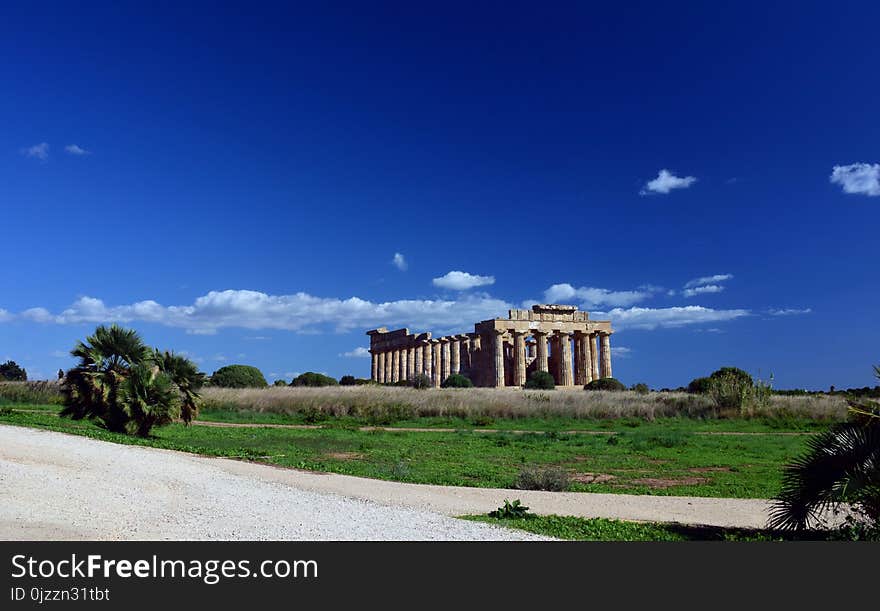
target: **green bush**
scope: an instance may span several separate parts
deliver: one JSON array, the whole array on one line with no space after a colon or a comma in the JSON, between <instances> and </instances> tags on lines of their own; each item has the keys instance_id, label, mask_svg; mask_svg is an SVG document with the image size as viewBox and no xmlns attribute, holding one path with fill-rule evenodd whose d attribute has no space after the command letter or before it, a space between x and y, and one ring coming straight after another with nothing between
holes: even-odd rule
<instances>
[{"instance_id":1,"label":"green bush","mask_svg":"<svg viewBox=\"0 0 880 611\"><path fill-rule=\"evenodd\" d=\"M0 403L45 404L61 404L63 400L58 382L54 381L5 382L0 381Z\"/></svg>"},{"instance_id":2,"label":"green bush","mask_svg":"<svg viewBox=\"0 0 880 611\"><path fill-rule=\"evenodd\" d=\"M626 388L621 382L614 378L599 378L601 379L591 381L583 387L586 390L592 390L621 391L626 390Z\"/></svg>"},{"instance_id":3,"label":"green bush","mask_svg":"<svg viewBox=\"0 0 880 611\"><path fill-rule=\"evenodd\" d=\"M25 369L21 368L18 364L11 360L8 361L0 365L0 381L27 381L27 374Z\"/></svg>"},{"instance_id":4,"label":"green bush","mask_svg":"<svg viewBox=\"0 0 880 611\"><path fill-rule=\"evenodd\" d=\"M568 473L562 469L557 467L526 467L520 471L516 479L515 488L523 490L563 491L569 488L570 482L570 477Z\"/></svg>"},{"instance_id":5,"label":"green bush","mask_svg":"<svg viewBox=\"0 0 880 611\"><path fill-rule=\"evenodd\" d=\"M235 364L222 367L213 373L210 379L211 385L220 387L233 388L256 388L267 387L268 383L260 370L255 367L246 365Z\"/></svg>"},{"instance_id":6,"label":"green bush","mask_svg":"<svg viewBox=\"0 0 880 611\"><path fill-rule=\"evenodd\" d=\"M692 380L688 385L687 392L693 394L705 394L709 392L711 380L709 377L699 377Z\"/></svg>"},{"instance_id":7,"label":"green bush","mask_svg":"<svg viewBox=\"0 0 880 611\"><path fill-rule=\"evenodd\" d=\"M441 388L473 388L473 383L467 376L460 374L452 374L445 379L441 384Z\"/></svg>"},{"instance_id":8,"label":"green bush","mask_svg":"<svg viewBox=\"0 0 880 611\"><path fill-rule=\"evenodd\" d=\"M280 387L284 387L288 386L288 384L285 380L281 379L280 379L273 381L273 386Z\"/></svg>"},{"instance_id":9,"label":"green bush","mask_svg":"<svg viewBox=\"0 0 880 611\"><path fill-rule=\"evenodd\" d=\"M380 425L389 425L399 421L410 420L417 416L416 408L410 405L396 404L384 404L382 405L371 405L355 407L353 411L354 416L367 424L375 426Z\"/></svg>"},{"instance_id":10,"label":"green bush","mask_svg":"<svg viewBox=\"0 0 880 611\"><path fill-rule=\"evenodd\" d=\"M650 389L647 384L643 383L636 383L630 388L637 393L643 395L650 393Z\"/></svg>"},{"instance_id":11,"label":"green bush","mask_svg":"<svg viewBox=\"0 0 880 611\"><path fill-rule=\"evenodd\" d=\"M410 386L416 389L426 389L432 387L432 381L430 377L423 373L415 375L409 382Z\"/></svg>"},{"instance_id":12,"label":"green bush","mask_svg":"<svg viewBox=\"0 0 880 611\"><path fill-rule=\"evenodd\" d=\"M335 386L339 384L336 379L319 373L311 372L305 372L292 380L289 386L298 387L302 386L311 387Z\"/></svg>"},{"instance_id":13,"label":"green bush","mask_svg":"<svg viewBox=\"0 0 880 611\"><path fill-rule=\"evenodd\" d=\"M339 385L344 386L353 386L358 384L357 378L351 375L343 375L339 380Z\"/></svg>"},{"instance_id":14,"label":"green bush","mask_svg":"<svg viewBox=\"0 0 880 611\"><path fill-rule=\"evenodd\" d=\"M746 378L733 371L727 371L717 376L711 375L708 394L717 408L723 410L734 410L741 411L748 401L752 388L751 377Z\"/></svg>"},{"instance_id":15,"label":"green bush","mask_svg":"<svg viewBox=\"0 0 880 611\"><path fill-rule=\"evenodd\" d=\"M524 387L525 389L546 390L551 390L555 389L555 382L553 377L549 372L539 370L531 373L528 378Z\"/></svg>"},{"instance_id":16,"label":"green bush","mask_svg":"<svg viewBox=\"0 0 880 611\"><path fill-rule=\"evenodd\" d=\"M714 379L728 376L732 376L737 378L740 384L750 387L754 384L753 380L750 374L741 369L734 367L722 367L711 374L709 378Z\"/></svg>"}]
</instances>

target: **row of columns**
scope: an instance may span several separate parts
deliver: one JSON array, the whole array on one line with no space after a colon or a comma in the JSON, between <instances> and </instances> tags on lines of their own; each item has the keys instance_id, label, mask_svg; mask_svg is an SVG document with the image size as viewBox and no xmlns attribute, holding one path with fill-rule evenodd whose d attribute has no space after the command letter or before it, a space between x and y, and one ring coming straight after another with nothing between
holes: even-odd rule
<instances>
[{"instance_id":1,"label":"row of columns","mask_svg":"<svg viewBox=\"0 0 880 611\"><path fill-rule=\"evenodd\" d=\"M457 374L470 369L473 347L479 347L479 336L474 341L470 335L455 335L436 339L417 340L414 345L384 350L372 350L371 379L381 383L393 383L412 380L416 375L423 374L430 378L433 386L439 387L444 380L453 374Z\"/></svg>"},{"instance_id":2,"label":"row of columns","mask_svg":"<svg viewBox=\"0 0 880 611\"><path fill-rule=\"evenodd\" d=\"M600 378L612 377L610 339L610 333L605 332L591 333L576 331L572 334L558 331L551 335L548 331L534 330L526 331L512 330L514 355L512 382L514 386L522 386L526 383L527 361L528 355L527 351L526 336L532 335L536 343L536 370L553 373L556 381L560 386L583 385ZM495 387L505 386L505 354L504 337L508 332L503 329L495 329L494 353ZM550 360L548 356L548 338L551 343L556 371L550 372Z\"/></svg>"}]
</instances>

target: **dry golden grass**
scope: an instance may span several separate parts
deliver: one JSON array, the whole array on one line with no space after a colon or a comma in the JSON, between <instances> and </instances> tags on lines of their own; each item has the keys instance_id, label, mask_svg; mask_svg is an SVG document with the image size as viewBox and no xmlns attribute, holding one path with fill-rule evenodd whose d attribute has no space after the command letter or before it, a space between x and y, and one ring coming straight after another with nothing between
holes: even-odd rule
<instances>
[{"instance_id":1,"label":"dry golden grass","mask_svg":"<svg viewBox=\"0 0 880 611\"><path fill-rule=\"evenodd\" d=\"M416 416L479 417L504 418L552 417L583 419L685 417L710 418L742 415L738 414L719 414L708 396L676 392L654 392L648 393L571 390L535 391L516 389L435 389L419 390L403 387L368 386L305 387L271 387L263 389L234 389L207 387L202 392L207 408L282 414L320 412L332 416L356 415L365 411L402 408ZM782 415L809 418L836 420L845 418L847 406L843 398L827 395L789 397L772 395L764 408L747 412L749 416Z\"/></svg>"}]
</instances>

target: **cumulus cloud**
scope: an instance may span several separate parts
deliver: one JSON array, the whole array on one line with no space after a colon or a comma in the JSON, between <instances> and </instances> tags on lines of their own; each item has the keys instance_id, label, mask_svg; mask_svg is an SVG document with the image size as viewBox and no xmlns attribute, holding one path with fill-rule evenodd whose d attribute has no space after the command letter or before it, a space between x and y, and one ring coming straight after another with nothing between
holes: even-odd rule
<instances>
[{"instance_id":1,"label":"cumulus cloud","mask_svg":"<svg viewBox=\"0 0 880 611\"><path fill-rule=\"evenodd\" d=\"M371 355L368 349L363 347L359 347L347 352L341 353L340 356L350 358L369 358Z\"/></svg>"},{"instance_id":2,"label":"cumulus cloud","mask_svg":"<svg viewBox=\"0 0 880 611\"><path fill-rule=\"evenodd\" d=\"M863 194L869 196L880 196L880 164L855 163L844 166L834 166L830 179L831 184L839 184L844 192L850 194Z\"/></svg>"},{"instance_id":3,"label":"cumulus cloud","mask_svg":"<svg viewBox=\"0 0 880 611\"><path fill-rule=\"evenodd\" d=\"M645 195L652 193L663 194L667 194L676 189L682 189L690 187L698 179L692 176L680 177L676 176L667 169L661 169L655 179L648 181L640 192L640 194Z\"/></svg>"},{"instance_id":4,"label":"cumulus cloud","mask_svg":"<svg viewBox=\"0 0 880 611\"><path fill-rule=\"evenodd\" d=\"M722 282L733 278L733 274L717 274L715 275L702 277L693 279L687 282L684 286L685 288L689 288L697 286Z\"/></svg>"},{"instance_id":5,"label":"cumulus cloud","mask_svg":"<svg viewBox=\"0 0 880 611\"><path fill-rule=\"evenodd\" d=\"M0 308L0 322L6 322L12 320L13 316L10 312L4 309Z\"/></svg>"},{"instance_id":6,"label":"cumulus cloud","mask_svg":"<svg viewBox=\"0 0 880 611\"><path fill-rule=\"evenodd\" d=\"M632 350L631 348L623 346L612 346L611 351L612 355L617 358L628 358L631 356Z\"/></svg>"},{"instance_id":7,"label":"cumulus cloud","mask_svg":"<svg viewBox=\"0 0 880 611\"><path fill-rule=\"evenodd\" d=\"M633 307L627 309L615 308L607 312L598 312L592 317L598 320L608 318L612 321L616 330L627 329L640 329L673 328L696 324L728 321L749 315L750 311L743 309L736 309L718 310L701 306L676 306L665 308L655 308Z\"/></svg>"},{"instance_id":8,"label":"cumulus cloud","mask_svg":"<svg viewBox=\"0 0 880 611\"><path fill-rule=\"evenodd\" d=\"M620 291L614 291L602 288L590 287L584 287L576 288L568 283L554 284L544 292L544 298L546 303L562 303L576 301L578 305L587 309L598 306L628 306L645 300L657 291L657 287L645 286L638 290Z\"/></svg>"},{"instance_id":9,"label":"cumulus cloud","mask_svg":"<svg viewBox=\"0 0 880 611\"><path fill-rule=\"evenodd\" d=\"M406 271L408 268L408 264L406 260L404 255L396 252L393 257L391 262L398 270L402 271Z\"/></svg>"},{"instance_id":10,"label":"cumulus cloud","mask_svg":"<svg viewBox=\"0 0 880 611\"><path fill-rule=\"evenodd\" d=\"M797 315L808 314L812 312L811 308L800 309L794 308L784 308L780 309L772 309L768 310L768 314L775 316L784 316Z\"/></svg>"},{"instance_id":11,"label":"cumulus cloud","mask_svg":"<svg viewBox=\"0 0 880 611\"><path fill-rule=\"evenodd\" d=\"M318 297L303 293L288 295L274 295L248 290L210 291L189 305L163 306L152 299L124 305L108 305L98 298L82 297L60 313L53 314L42 308L30 309L29 319L37 322L62 324L128 322L138 321L186 329L188 333L211 334L222 328L275 329L310 332L329 327L341 332L381 326L405 326L450 331L471 325L475 321L492 318L512 307L509 303L486 295L466 295L456 300L402 300L386 302L374 302L356 297L346 299Z\"/></svg>"},{"instance_id":12,"label":"cumulus cloud","mask_svg":"<svg viewBox=\"0 0 880 611\"><path fill-rule=\"evenodd\" d=\"M49 156L49 144L45 142L40 143L21 149L21 153L26 157L38 159L45 162Z\"/></svg>"},{"instance_id":13,"label":"cumulus cloud","mask_svg":"<svg viewBox=\"0 0 880 611\"><path fill-rule=\"evenodd\" d=\"M69 154L77 156L82 156L90 154L91 152L75 144L70 144L65 147L65 151Z\"/></svg>"},{"instance_id":14,"label":"cumulus cloud","mask_svg":"<svg viewBox=\"0 0 880 611\"><path fill-rule=\"evenodd\" d=\"M474 275L466 272L458 271L451 271L441 277L432 279L433 285L441 288L462 291L481 286L485 286L494 284L495 280L494 276L488 276Z\"/></svg>"},{"instance_id":15,"label":"cumulus cloud","mask_svg":"<svg viewBox=\"0 0 880 611\"><path fill-rule=\"evenodd\" d=\"M682 291L682 295L685 297L693 297L697 295L711 293L718 293L723 291L725 287L718 285L706 285L702 286L698 286L693 288L687 288Z\"/></svg>"}]
</instances>

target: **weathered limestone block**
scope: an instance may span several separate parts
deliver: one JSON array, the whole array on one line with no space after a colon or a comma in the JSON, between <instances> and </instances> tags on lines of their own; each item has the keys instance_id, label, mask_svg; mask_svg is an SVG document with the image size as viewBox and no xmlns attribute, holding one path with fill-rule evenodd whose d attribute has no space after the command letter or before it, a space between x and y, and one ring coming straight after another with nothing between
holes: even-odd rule
<instances>
[{"instance_id":1,"label":"weathered limestone block","mask_svg":"<svg viewBox=\"0 0 880 611\"><path fill-rule=\"evenodd\" d=\"M612 377L611 358L610 333L600 333L601 349L601 377L606 378Z\"/></svg>"},{"instance_id":2,"label":"weathered limestone block","mask_svg":"<svg viewBox=\"0 0 880 611\"><path fill-rule=\"evenodd\" d=\"M539 330L532 330L532 334L536 341L537 359L537 370L542 371L549 372L548 361L547 332Z\"/></svg>"},{"instance_id":3,"label":"weathered limestone block","mask_svg":"<svg viewBox=\"0 0 880 611\"><path fill-rule=\"evenodd\" d=\"M377 380L380 384L385 382L385 352L381 352L376 356L378 357L377 372Z\"/></svg>"},{"instance_id":4,"label":"weathered limestone block","mask_svg":"<svg viewBox=\"0 0 880 611\"><path fill-rule=\"evenodd\" d=\"M505 374L504 363L505 359L504 350L504 330L496 329L494 332L494 349L495 387L503 387L505 384Z\"/></svg>"},{"instance_id":5,"label":"weathered limestone block","mask_svg":"<svg viewBox=\"0 0 880 611\"><path fill-rule=\"evenodd\" d=\"M525 385L526 379L526 352L525 339L527 332L523 330L516 330L514 333L514 343L513 347L514 355L514 365L513 386L521 386Z\"/></svg>"},{"instance_id":6,"label":"weathered limestone block","mask_svg":"<svg viewBox=\"0 0 880 611\"><path fill-rule=\"evenodd\" d=\"M599 369L599 362L597 350L597 333L590 334L589 344L591 357L591 362L592 374L591 376L592 380L597 380L600 378Z\"/></svg>"},{"instance_id":7,"label":"weathered limestone block","mask_svg":"<svg viewBox=\"0 0 880 611\"><path fill-rule=\"evenodd\" d=\"M573 385L572 366L572 355L570 339L568 333L559 333L559 342L561 346L561 364L560 373L561 385L565 386L569 386Z\"/></svg>"}]
</instances>

